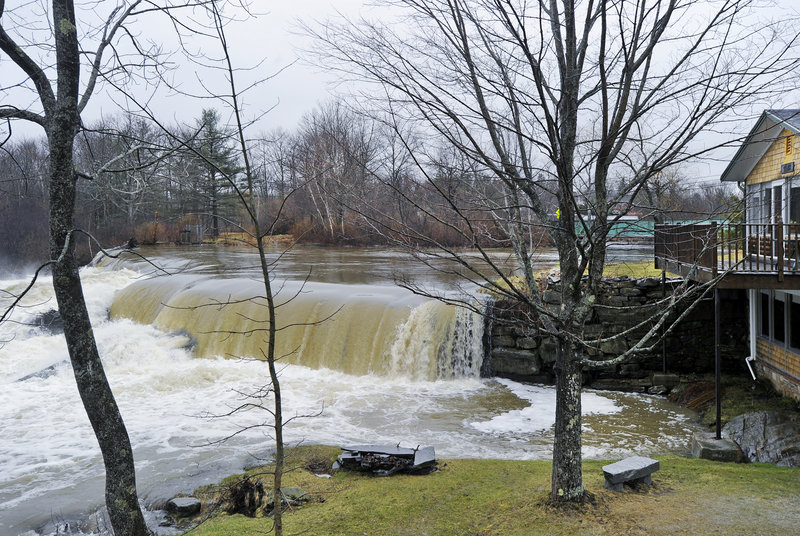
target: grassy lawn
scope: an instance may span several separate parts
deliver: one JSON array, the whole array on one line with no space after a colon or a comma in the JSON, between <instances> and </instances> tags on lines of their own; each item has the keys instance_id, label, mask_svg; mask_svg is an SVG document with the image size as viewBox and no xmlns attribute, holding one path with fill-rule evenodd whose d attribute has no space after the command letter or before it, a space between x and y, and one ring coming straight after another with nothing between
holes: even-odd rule
<instances>
[{"instance_id":1,"label":"grassy lawn","mask_svg":"<svg viewBox=\"0 0 800 536\"><path fill-rule=\"evenodd\" d=\"M395 535L501 535L505 536L621 534L630 535L688 534L755 535L800 534L800 470L761 464L727 464L676 457L662 457L652 486L619 494L603 489L602 465L609 462L585 461L584 478L588 490L595 496L595 504L564 511L551 506L547 500L551 467L549 461L440 460L438 472L424 476L395 475L386 479L338 471L332 478L320 478L301 468L288 474L286 485L300 487L312 496L312 500L284 516L285 534L382 536ZM189 533L195 535L267 534L271 528L271 518L251 518L219 512ZM330 447L302 447L294 451L294 465L333 460L340 450ZM209 487L199 490L197 495L206 501L214 501L216 489Z\"/></svg>"},{"instance_id":2,"label":"grassy lawn","mask_svg":"<svg viewBox=\"0 0 800 536\"><path fill-rule=\"evenodd\" d=\"M318 536L425 536L646 535L800 535L800 469L761 464L729 464L670 456L659 457L662 469L653 475L654 485L618 494L603 488L602 466L609 461L584 461L584 481L595 502L567 510L556 508L548 502L551 462L470 459L440 460L438 472L424 476L395 475L386 479L339 471L330 478L319 478L303 467L329 466L340 451L337 447L302 447L294 450L289 465L299 468L285 475L284 486L296 486L308 492L312 500L284 515L284 533ZM218 502L227 486L241 477L232 477L220 485L199 489L196 494L207 506L202 514L209 518L189 534L203 536L268 534L271 530L271 518L227 514L210 506ZM798 404L782 399L749 381L726 382L722 416L727 420L743 412L769 408L796 412ZM648 262L608 265L607 275L636 277L661 275ZM248 471L252 478L262 478L267 489L270 485L269 466ZM713 419L713 410L706 413L706 419Z\"/></svg>"},{"instance_id":3,"label":"grassy lawn","mask_svg":"<svg viewBox=\"0 0 800 536\"><path fill-rule=\"evenodd\" d=\"M663 271L655 268L653 259L641 261L618 263L609 263L604 266L603 275L607 277L626 276L631 278L654 277L661 277ZM667 277L678 277L678 275L667 271Z\"/></svg>"}]
</instances>

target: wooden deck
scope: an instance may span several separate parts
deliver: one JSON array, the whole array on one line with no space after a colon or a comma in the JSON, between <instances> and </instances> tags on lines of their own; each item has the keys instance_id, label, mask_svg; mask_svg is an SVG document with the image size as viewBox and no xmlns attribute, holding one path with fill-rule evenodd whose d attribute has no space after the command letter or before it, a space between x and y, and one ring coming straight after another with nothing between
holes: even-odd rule
<instances>
[{"instance_id":1,"label":"wooden deck","mask_svg":"<svg viewBox=\"0 0 800 536\"><path fill-rule=\"evenodd\" d=\"M656 225L654 233L655 266L697 281L707 282L722 275L718 288L731 288L800 289L800 225L772 224L734 224L720 225L713 224Z\"/></svg>"}]
</instances>

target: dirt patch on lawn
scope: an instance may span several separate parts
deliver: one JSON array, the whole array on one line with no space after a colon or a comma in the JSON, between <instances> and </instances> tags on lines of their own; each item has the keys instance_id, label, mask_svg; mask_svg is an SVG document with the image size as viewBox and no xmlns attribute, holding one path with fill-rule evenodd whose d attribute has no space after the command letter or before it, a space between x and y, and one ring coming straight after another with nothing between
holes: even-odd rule
<instances>
[{"instance_id":1,"label":"dirt patch on lawn","mask_svg":"<svg viewBox=\"0 0 800 536\"><path fill-rule=\"evenodd\" d=\"M713 488L698 490L680 490L664 485L656 480L651 487L631 492L619 493L604 490L597 493L595 505L587 507L582 514L586 534L667 535L781 535L800 534L800 512L797 507L799 496L773 498L768 500L756 490L752 495L719 493Z\"/></svg>"}]
</instances>

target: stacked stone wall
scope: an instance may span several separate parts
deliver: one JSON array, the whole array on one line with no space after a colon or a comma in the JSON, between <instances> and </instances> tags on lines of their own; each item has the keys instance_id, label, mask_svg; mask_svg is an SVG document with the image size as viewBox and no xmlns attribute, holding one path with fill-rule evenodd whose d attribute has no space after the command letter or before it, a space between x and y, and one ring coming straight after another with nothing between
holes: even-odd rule
<instances>
[{"instance_id":1,"label":"stacked stone wall","mask_svg":"<svg viewBox=\"0 0 800 536\"><path fill-rule=\"evenodd\" d=\"M646 353L609 369L585 373L585 382L589 387L635 391L665 392L677 380L676 375L706 374L714 371L714 302L710 296L700 301L661 342L650 342L654 347ZM534 317L522 307L500 301L494 304L489 341L489 371L492 375L539 383L552 383L556 349L554 342L538 328ZM668 280L664 286L659 278L636 279L620 277L604 280L593 316L585 326L584 339L598 341L630 330L659 310L657 303L681 284L681 280ZM721 290L721 353L723 372L728 373L746 372L745 357L749 355L748 338L748 305L746 292ZM636 344L653 324L649 322L625 335L610 341L602 341L585 350L592 359L599 360L617 357ZM552 307L560 307L560 282L549 281L542 300ZM670 313L669 323L686 311L687 304Z\"/></svg>"}]
</instances>

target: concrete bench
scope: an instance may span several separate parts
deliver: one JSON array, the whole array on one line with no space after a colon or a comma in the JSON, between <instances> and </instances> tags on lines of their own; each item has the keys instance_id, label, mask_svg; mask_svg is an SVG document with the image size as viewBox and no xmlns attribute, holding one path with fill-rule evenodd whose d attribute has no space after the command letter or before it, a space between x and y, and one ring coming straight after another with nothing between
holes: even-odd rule
<instances>
[{"instance_id":1,"label":"concrete bench","mask_svg":"<svg viewBox=\"0 0 800 536\"><path fill-rule=\"evenodd\" d=\"M605 478L605 488L615 491L624 491L624 486L626 483L631 484L641 483L646 484L652 484L651 474L659 469L659 462L650 458L637 456L633 456L602 467Z\"/></svg>"}]
</instances>

